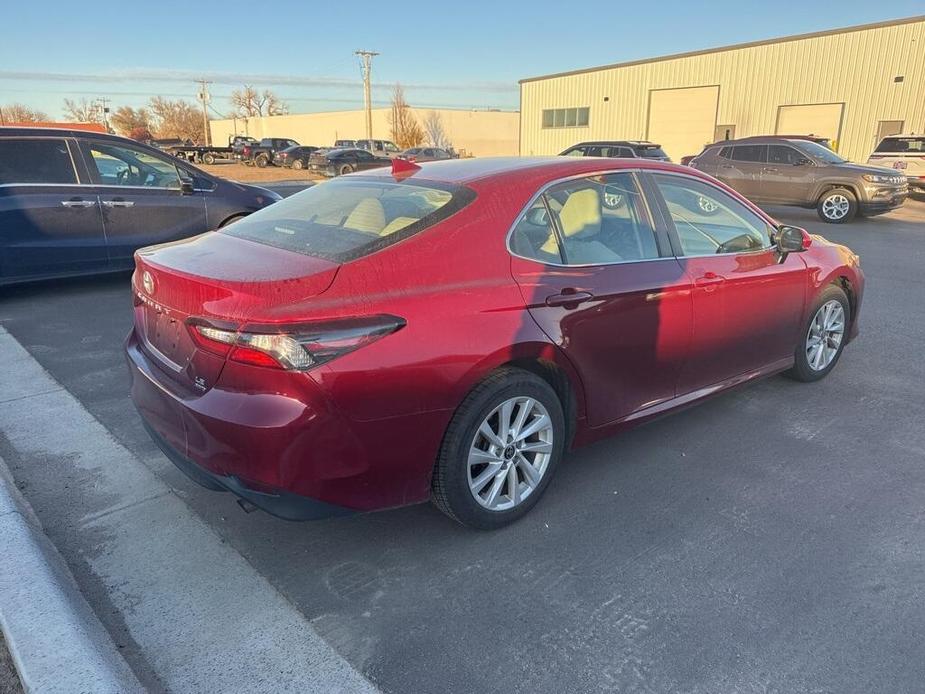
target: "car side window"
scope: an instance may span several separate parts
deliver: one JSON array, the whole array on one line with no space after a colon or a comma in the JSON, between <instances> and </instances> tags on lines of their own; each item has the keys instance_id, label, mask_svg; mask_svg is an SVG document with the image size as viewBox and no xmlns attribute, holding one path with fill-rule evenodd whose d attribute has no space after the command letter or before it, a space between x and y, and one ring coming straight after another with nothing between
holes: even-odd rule
<instances>
[{"instance_id":1,"label":"car side window","mask_svg":"<svg viewBox=\"0 0 925 694\"><path fill-rule=\"evenodd\" d=\"M100 142L95 142L88 145L91 162L95 166L100 184L110 186L145 187L171 189L179 189L180 179L176 165L142 150Z\"/></svg>"},{"instance_id":2,"label":"car side window","mask_svg":"<svg viewBox=\"0 0 925 694\"><path fill-rule=\"evenodd\" d=\"M738 145L733 147L732 159L736 161L756 163L762 163L766 161L767 157L767 145Z\"/></svg>"},{"instance_id":3,"label":"car side window","mask_svg":"<svg viewBox=\"0 0 925 694\"><path fill-rule=\"evenodd\" d=\"M585 148L581 147L576 147L566 152L563 156L574 157L581 157L586 156Z\"/></svg>"},{"instance_id":4,"label":"car side window","mask_svg":"<svg viewBox=\"0 0 925 694\"><path fill-rule=\"evenodd\" d=\"M77 184L77 178L66 142L62 139L24 139L2 138L0 142L0 184L29 183L64 184Z\"/></svg>"},{"instance_id":5,"label":"car side window","mask_svg":"<svg viewBox=\"0 0 925 694\"><path fill-rule=\"evenodd\" d=\"M784 145L770 145L768 149L768 163L782 164L787 165L793 165L802 160L806 159L806 156L791 147Z\"/></svg>"},{"instance_id":6,"label":"car side window","mask_svg":"<svg viewBox=\"0 0 925 694\"><path fill-rule=\"evenodd\" d=\"M636 261L660 257L648 210L634 175L626 171L574 180L552 186L544 194L548 208L552 214L562 243L561 254L565 265L594 265Z\"/></svg>"},{"instance_id":7,"label":"car side window","mask_svg":"<svg viewBox=\"0 0 925 694\"><path fill-rule=\"evenodd\" d=\"M365 150L360 150L355 153L357 160L369 160L373 158L373 154Z\"/></svg>"},{"instance_id":8,"label":"car side window","mask_svg":"<svg viewBox=\"0 0 925 694\"><path fill-rule=\"evenodd\" d=\"M730 159L732 155L732 147L728 146L724 146L718 150L711 150L711 153L715 153L717 157L725 159Z\"/></svg>"},{"instance_id":9,"label":"car side window","mask_svg":"<svg viewBox=\"0 0 925 694\"><path fill-rule=\"evenodd\" d=\"M736 199L712 185L688 177L654 173L654 178L666 204L680 242L683 255L688 256L746 252L764 249L771 247L771 228L762 218Z\"/></svg>"},{"instance_id":10,"label":"car side window","mask_svg":"<svg viewBox=\"0 0 925 694\"><path fill-rule=\"evenodd\" d=\"M513 253L519 256L549 264L562 264L562 258L556 232L542 197L539 197L534 203L518 220L512 232L510 245Z\"/></svg>"}]
</instances>

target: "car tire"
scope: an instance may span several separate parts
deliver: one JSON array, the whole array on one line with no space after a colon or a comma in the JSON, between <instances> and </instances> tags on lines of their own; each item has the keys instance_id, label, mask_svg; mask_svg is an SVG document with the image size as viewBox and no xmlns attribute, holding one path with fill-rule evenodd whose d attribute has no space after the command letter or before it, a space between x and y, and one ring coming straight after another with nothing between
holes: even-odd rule
<instances>
[{"instance_id":1,"label":"car tire","mask_svg":"<svg viewBox=\"0 0 925 694\"><path fill-rule=\"evenodd\" d=\"M259 168L265 168L269 163L269 158L265 155L262 154L257 156L254 160L255 165Z\"/></svg>"},{"instance_id":2,"label":"car tire","mask_svg":"<svg viewBox=\"0 0 925 694\"><path fill-rule=\"evenodd\" d=\"M564 451L566 430L562 405L554 389L540 377L518 368L503 368L493 373L471 390L455 412L445 433L432 477L432 498L435 505L449 517L468 527L485 530L500 528L522 517L537 503L551 480ZM518 442L517 435L532 426L538 429ZM490 439L482 433L486 425L494 438ZM506 415L509 426L505 427L502 418ZM518 428L518 417L523 420Z\"/></svg>"},{"instance_id":3,"label":"car tire","mask_svg":"<svg viewBox=\"0 0 925 694\"><path fill-rule=\"evenodd\" d=\"M208 165L213 165L215 162L215 157L214 153L208 152L202 155L202 163Z\"/></svg>"},{"instance_id":4,"label":"car tire","mask_svg":"<svg viewBox=\"0 0 925 694\"><path fill-rule=\"evenodd\" d=\"M340 175L345 175L350 173L354 170L352 166L348 164L345 164L340 167L339 172Z\"/></svg>"},{"instance_id":5,"label":"car tire","mask_svg":"<svg viewBox=\"0 0 925 694\"><path fill-rule=\"evenodd\" d=\"M294 170L299 170L303 169L303 164L301 160L298 159L294 159L290 167Z\"/></svg>"},{"instance_id":6,"label":"car tire","mask_svg":"<svg viewBox=\"0 0 925 694\"><path fill-rule=\"evenodd\" d=\"M794 355L794 365L786 374L792 378L804 382L818 381L828 375L836 365L843 351L847 337L850 318L850 305L844 290L834 284L824 289L815 301L801 332L801 336Z\"/></svg>"},{"instance_id":7,"label":"car tire","mask_svg":"<svg viewBox=\"0 0 925 694\"><path fill-rule=\"evenodd\" d=\"M851 190L844 188L835 188L825 192L819 199L817 203L817 214L823 222L836 224L850 222L858 212L858 204L856 196Z\"/></svg>"}]
</instances>

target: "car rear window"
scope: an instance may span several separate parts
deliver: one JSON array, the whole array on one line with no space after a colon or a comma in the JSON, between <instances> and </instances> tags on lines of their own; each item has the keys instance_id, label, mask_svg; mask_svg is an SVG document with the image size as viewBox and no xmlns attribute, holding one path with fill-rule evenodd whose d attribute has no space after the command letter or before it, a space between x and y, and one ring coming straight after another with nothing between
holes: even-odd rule
<instances>
[{"instance_id":1,"label":"car rear window","mask_svg":"<svg viewBox=\"0 0 925 694\"><path fill-rule=\"evenodd\" d=\"M660 146L639 146L634 149L640 157L647 158L653 158L658 159L667 158L667 155Z\"/></svg>"},{"instance_id":2,"label":"car rear window","mask_svg":"<svg viewBox=\"0 0 925 694\"><path fill-rule=\"evenodd\" d=\"M66 143L63 139L6 139L0 139L0 184L29 183L60 184L77 184L76 174Z\"/></svg>"},{"instance_id":3,"label":"car rear window","mask_svg":"<svg viewBox=\"0 0 925 694\"><path fill-rule=\"evenodd\" d=\"M428 181L398 181L377 178L345 177L315 186L263 209L228 227L223 233L291 251L319 257L336 262L344 262L365 256L417 233L445 219L470 203L476 194L469 188Z\"/></svg>"},{"instance_id":4,"label":"car rear window","mask_svg":"<svg viewBox=\"0 0 925 694\"><path fill-rule=\"evenodd\" d=\"M875 151L879 153L908 153L925 154L925 137L906 137L904 138L889 138L885 139L880 143Z\"/></svg>"}]
</instances>

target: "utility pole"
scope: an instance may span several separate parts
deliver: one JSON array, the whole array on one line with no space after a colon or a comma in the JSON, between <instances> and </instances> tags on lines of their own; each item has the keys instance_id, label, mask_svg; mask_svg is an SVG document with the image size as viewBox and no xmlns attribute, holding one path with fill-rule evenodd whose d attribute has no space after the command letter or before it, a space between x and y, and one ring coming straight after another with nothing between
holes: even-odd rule
<instances>
[{"instance_id":1,"label":"utility pole","mask_svg":"<svg viewBox=\"0 0 925 694\"><path fill-rule=\"evenodd\" d=\"M354 54L360 57L361 67L364 83L364 100L366 116L366 138L371 140L373 136L372 129L371 86L371 63L373 57L379 55L379 53L365 50L357 50Z\"/></svg>"},{"instance_id":2,"label":"utility pole","mask_svg":"<svg viewBox=\"0 0 925 694\"><path fill-rule=\"evenodd\" d=\"M96 98L96 105L99 111L101 121L105 126L107 131L110 131L109 118L110 109L109 107L110 99L103 97Z\"/></svg>"},{"instance_id":3,"label":"utility pole","mask_svg":"<svg viewBox=\"0 0 925 694\"><path fill-rule=\"evenodd\" d=\"M211 144L211 136L209 128L208 109L208 104L210 103L211 97L208 90L208 86L212 82L204 79L197 80L200 87L198 97L202 105L203 117L203 143L209 147Z\"/></svg>"}]
</instances>

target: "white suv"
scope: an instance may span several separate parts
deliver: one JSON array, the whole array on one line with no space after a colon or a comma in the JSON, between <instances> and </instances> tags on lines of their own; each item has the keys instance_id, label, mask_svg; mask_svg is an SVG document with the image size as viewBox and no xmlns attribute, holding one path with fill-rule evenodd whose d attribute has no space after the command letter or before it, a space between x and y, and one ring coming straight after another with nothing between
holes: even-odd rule
<instances>
[{"instance_id":1,"label":"white suv","mask_svg":"<svg viewBox=\"0 0 925 694\"><path fill-rule=\"evenodd\" d=\"M910 188L916 189L921 192L925 192L925 135L907 135L899 134L885 137L868 159L868 163L873 165L892 168L906 175Z\"/></svg>"}]
</instances>

